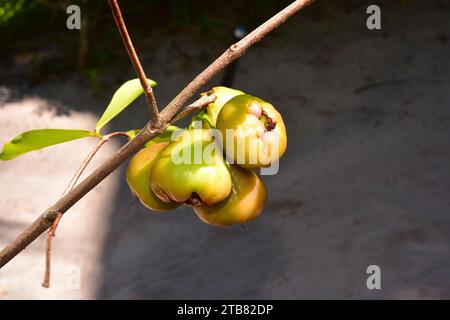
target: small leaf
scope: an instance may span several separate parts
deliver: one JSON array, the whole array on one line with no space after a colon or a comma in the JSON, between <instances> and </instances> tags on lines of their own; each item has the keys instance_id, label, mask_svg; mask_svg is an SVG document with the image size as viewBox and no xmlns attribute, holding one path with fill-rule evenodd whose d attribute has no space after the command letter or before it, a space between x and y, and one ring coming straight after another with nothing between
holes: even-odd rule
<instances>
[{"instance_id":1,"label":"small leaf","mask_svg":"<svg viewBox=\"0 0 450 320\"><path fill-rule=\"evenodd\" d=\"M145 144L146 147L150 146L157 143L164 142L170 142L173 132L178 130L182 130L182 129L176 126L170 125L165 129L165 131L161 133L157 136Z\"/></svg>"},{"instance_id":2,"label":"small leaf","mask_svg":"<svg viewBox=\"0 0 450 320\"><path fill-rule=\"evenodd\" d=\"M133 139L141 130L137 129L135 130L131 130L127 131L128 137L129 140Z\"/></svg>"},{"instance_id":3,"label":"small leaf","mask_svg":"<svg viewBox=\"0 0 450 320\"><path fill-rule=\"evenodd\" d=\"M161 133L145 144L146 148L147 147L156 143L163 142L167 142L171 141L171 137L173 132L178 130L182 130L182 129L176 126L170 125L165 129L165 131ZM130 140L134 138L142 130L129 130L127 132L129 139Z\"/></svg>"},{"instance_id":4,"label":"small leaf","mask_svg":"<svg viewBox=\"0 0 450 320\"><path fill-rule=\"evenodd\" d=\"M104 126L121 112L129 105L140 95L144 92L139 79L135 78L137 79L130 80L124 83L114 94L108 106L99 120L96 125L95 129L98 134ZM156 82L150 79L147 79L150 86L152 87L156 86Z\"/></svg>"},{"instance_id":5,"label":"small leaf","mask_svg":"<svg viewBox=\"0 0 450 320\"><path fill-rule=\"evenodd\" d=\"M4 145L0 157L1 160L10 160L22 154L49 146L69 141L86 137L92 137L97 136L95 132L91 132L86 130L51 129L39 129L25 132L17 136L9 142Z\"/></svg>"}]
</instances>

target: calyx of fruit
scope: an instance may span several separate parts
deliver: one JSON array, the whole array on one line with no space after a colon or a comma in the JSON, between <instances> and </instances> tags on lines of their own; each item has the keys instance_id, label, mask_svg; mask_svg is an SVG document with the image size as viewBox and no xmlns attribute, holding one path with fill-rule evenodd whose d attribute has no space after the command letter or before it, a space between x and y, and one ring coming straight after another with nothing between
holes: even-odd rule
<instances>
[{"instance_id":1,"label":"calyx of fruit","mask_svg":"<svg viewBox=\"0 0 450 320\"><path fill-rule=\"evenodd\" d=\"M170 142L158 142L160 143L155 143L139 151L130 161L126 173L126 180L133 194L138 197L141 203L149 209L157 211L168 211L174 209L180 205L174 202L163 202L151 191L150 187L151 171L155 160L158 155Z\"/></svg>"},{"instance_id":2,"label":"calyx of fruit","mask_svg":"<svg viewBox=\"0 0 450 320\"><path fill-rule=\"evenodd\" d=\"M222 134L222 139L221 144L226 154L228 159L245 168L257 168L270 166L273 162L278 160L285 152L287 143L287 138L285 126L282 118L279 112L269 103L251 95L245 94L236 96L227 102L222 108L217 118L216 127Z\"/></svg>"},{"instance_id":3,"label":"calyx of fruit","mask_svg":"<svg viewBox=\"0 0 450 320\"><path fill-rule=\"evenodd\" d=\"M240 167L236 165L231 165L230 168L233 184L231 193L226 199L214 205L195 207L194 210L200 219L206 223L219 226L223 226L235 224L242 224L257 218L260 214L263 208L267 198L267 191L263 181L252 171Z\"/></svg>"},{"instance_id":4,"label":"calyx of fruit","mask_svg":"<svg viewBox=\"0 0 450 320\"><path fill-rule=\"evenodd\" d=\"M152 190L158 198L165 202L172 202L185 203L193 206L208 205L214 204L223 200L230 194L231 188L231 177L227 166L210 130L198 129L181 131L175 139L160 153L153 166L150 185Z\"/></svg>"}]
</instances>

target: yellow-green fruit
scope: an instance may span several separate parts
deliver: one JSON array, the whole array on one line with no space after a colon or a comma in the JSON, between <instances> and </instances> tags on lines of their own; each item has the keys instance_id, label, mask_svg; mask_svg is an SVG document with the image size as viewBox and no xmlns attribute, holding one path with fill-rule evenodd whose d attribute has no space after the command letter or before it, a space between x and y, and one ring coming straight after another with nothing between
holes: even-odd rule
<instances>
[{"instance_id":1,"label":"yellow-green fruit","mask_svg":"<svg viewBox=\"0 0 450 320\"><path fill-rule=\"evenodd\" d=\"M131 160L128 166L126 174L126 180L133 194L137 196L142 204L151 210L160 211L168 211L174 209L180 205L178 203L172 202L167 203L160 200L150 189L150 180L151 170L157 155L170 143L166 142L154 144L139 151Z\"/></svg>"},{"instance_id":2,"label":"yellow-green fruit","mask_svg":"<svg viewBox=\"0 0 450 320\"><path fill-rule=\"evenodd\" d=\"M267 191L263 181L252 171L240 167L232 164L230 168L233 184L232 190L228 198L223 201L211 206L205 206L195 207L194 210L200 219L209 224L221 226L236 224L241 224L253 220L259 216L263 208L267 198Z\"/></svg>"},{"instance_id":3,"label":"yellow-green fruit","mask_svg":"<svg viewBox=\"0 0 450 320\"><path fill-rule=\"evenodd\" d=\"M184 203L194 206L205 204L211 205L223 200L230 194L231 188L231 177L221 151L218 147L210 130L197 129L183 131L160 153L155 162L152 171L151 182L150 184L153 191L162 201Z\"/></svg>"},{"instance_id":4,"label":"yellow-green fruit","mask_svg":"<svg viewBox=\"0 0 450 320\"><path fill-rule=\"evenodd\" d=\"M267 167L280 158L284 154L287 144L287 136L285 126L282 118L279 112L269 103L253 96L245 94L237 96L227 102L222 108L218 116L216 126L222 134L222 139L221 143L228 159L232 160L237 164L245 168L254 168Z\"/></svg>"},{"instance_id":5,"label":"yellow-green fruit","mask_svg":"<svg viewBox=\"0 0 450 320\"><path fill-rule=\"evenodd\" d=\"M224 104L236 96L245 94L242 91L222 86L217 86L219 87L215 87L210 91L216 95L216 100L208 105L206 109L206 115L211 119L213 124L215 124L217 120L217 117L220 111ZM206 124L206 128L210 128ZM201 94L203 95L207 93Z\"/></svg>"}]
</instances>

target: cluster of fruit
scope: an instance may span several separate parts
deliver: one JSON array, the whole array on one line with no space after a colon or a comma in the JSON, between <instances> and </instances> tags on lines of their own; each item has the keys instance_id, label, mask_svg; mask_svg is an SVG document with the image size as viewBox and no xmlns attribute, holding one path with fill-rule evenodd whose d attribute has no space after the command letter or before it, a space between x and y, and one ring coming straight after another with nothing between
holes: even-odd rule
<instances>
[{"instance_id":1,"label":"cluster of fruit","mask_svg":"<svg viewBox=\"0 0 450 320\"><path fill-rule=\"evenodd\" d=\"M286 130L280 113L269 103L238 90L224 87L216 87L211 90L217 97L214 103L209 104L206 109L192 119L204 120L199 128L191 125L188 129L181 129L174 132L168 137L159 137L151 141L133 157L129 164L126 175L127 181L132 191L147 208L157 211L169 211L184 203L192 206L199 218L208 224L224 226L234 224L241 224L254 219L261 213L267 198L267 190L263 182L253 169L271 166L275 162L283 155L287 143Z\"/></svg>"}]
</instances>

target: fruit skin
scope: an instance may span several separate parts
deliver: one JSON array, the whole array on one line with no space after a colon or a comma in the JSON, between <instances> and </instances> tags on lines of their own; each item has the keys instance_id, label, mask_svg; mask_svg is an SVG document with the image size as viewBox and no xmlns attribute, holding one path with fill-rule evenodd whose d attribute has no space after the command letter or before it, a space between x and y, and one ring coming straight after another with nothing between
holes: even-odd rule
<instances>
[{"instance_id":1,"label":"fruit skin","mask_svg":"<svg viewBox=\"0 0 450 320\"><path fill-rule=\"evenodd\" d=\"M221 144L228 157L231 162L250 169L270 166L273 162L278 160L284 154L287 144L287 138L286 129L282 118L279 112L269 103L251 95L246 94L244 95L239 95L228 101L222 108L218 116L216 126L222 134ZM232 136L227 137L227 129L232 129Z\"/></svg>"},{"instance_id":2,"label":"fruit skin","mask_svg":"<svg viewBox=\"0 0 450 320\"><path fill-rule=\"evenodd\" d=\"M233 184L232 190L229 196L223 201L211 206L205 206L195 207L194 210L199 218L206 223L218 226L225 226L235 224L241 224L253 220L259 216L265 204L267 197L267 190L263 181L253 171L242 168L236 165L231 165L230 168Z\"/></svg>"},{"instance_id":3,"label":"fruit skin","mask_svg":"<svg viewBox=\"0 0 450 320\"><path fill-rule=\"evenodd\" d=\"M126 173L126 180L133 194L137 196L142 204L148 208L155 211L168 211L174 209L180 205L174 202L168 203L162 201L150 190L150 179L152 167L157 156L170 142L160 142L147 147L139 151L130 161Z\"/></svg>"},{"instance_id":4,"label":"fruit skin","mask_svg":"<svg viewBox=\"0 0 450 320\"><path fill-rule=\"evenodd\" d=\"M161 152L155 162L151 173L152 177L150 185L154 193L163 201L172 201L180 203L185 203L194 206L205 204L211 205L223 200L230 194L232 182L229 171L221 152L216 143L210 130L198 129L185 130ZM189 161L182 163L174 157L184 157ZM211 154L210 158L203 156L205 154Z\"/></svg>"},{"instance_id":5,"label":"fruit skin","mask_svg":"<svg viewBox=\"0 0 450 320\"><path fill-rule=\"evenodd\" d=\"M242 91L222 86L212 88L211 92L216 95L216 100L208 105L206 109L206 115L211 119L212 123L216 124L217 118L218 115L223 106L227 102L236 96L245 94ZM209 128L208 124L204 124L205 129ZM207 94L206 92L201 95Z\"/></svg>"}]
</instances>

